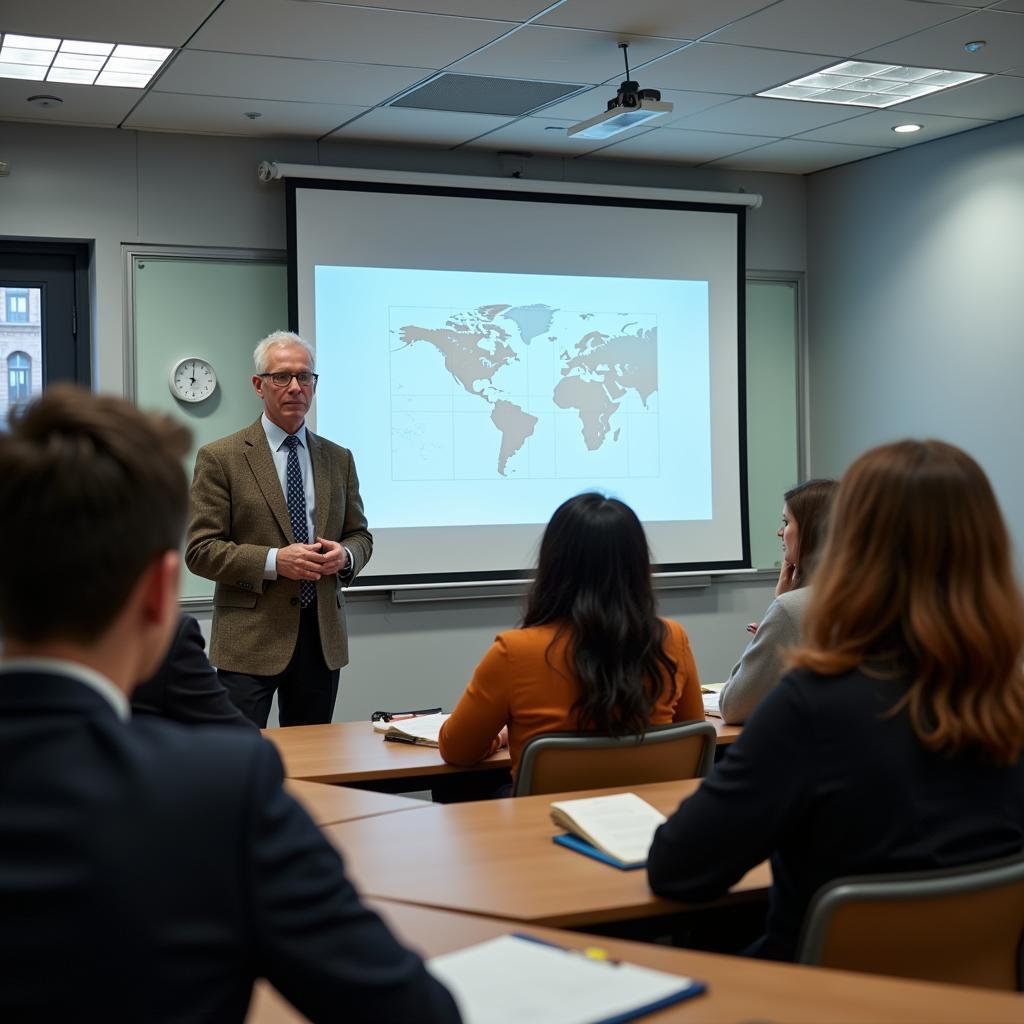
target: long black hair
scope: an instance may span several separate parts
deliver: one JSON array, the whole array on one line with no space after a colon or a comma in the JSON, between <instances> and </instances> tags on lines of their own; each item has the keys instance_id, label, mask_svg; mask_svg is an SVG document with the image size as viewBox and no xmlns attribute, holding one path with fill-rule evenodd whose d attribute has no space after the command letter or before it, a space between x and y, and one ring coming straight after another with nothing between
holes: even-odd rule
<instances>
[{"instance_id":1,"label":"long black hair","mask_svg":"<svg viewBox=\"0 0 1024 1024\"><path fill-rule=\"evenodd\" d=\"M676 663L664 650L666 626L657 616L651 580L650 555L643 528L635 513L622 502L590 491L567 500L554 512L541 541L537 572L527 602L523 627L557 624L555 642L568 634L567 662L581 685L581 694L573 706L581 730L616 735L644 732L658 698L675 675Z\"/></svg>"}]
</instances>

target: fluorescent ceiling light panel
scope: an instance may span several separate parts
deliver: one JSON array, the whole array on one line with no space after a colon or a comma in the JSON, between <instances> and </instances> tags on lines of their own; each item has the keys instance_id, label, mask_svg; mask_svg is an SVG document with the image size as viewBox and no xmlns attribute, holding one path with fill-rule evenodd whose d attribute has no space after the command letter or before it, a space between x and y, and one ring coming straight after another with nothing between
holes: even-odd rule
<instances>
[{"instance_id":1,"label":"fluorescent ceiling light panel","mask_svg":"<svg viewBox=\"0 0 1024 1024\"><path fill-rule=\"evenodd\" d=\"M984 77L984 74L873 63L861 61L845 61L833 66L757 94L762 97L883 108L914 99Z\"/></svg>"},{"instance_id":2,"label":"fluorescent ceiling light panel","mask_svg":"<svg viewBox=\"0 0 1024 1024\"><path fill-rule=\"evenodd\" d=\"M80 40L65 40L9 34L0 37L0 78L6 78L92 85L106 85L141 89L147 85L171 53L172 49Z\"/></svg>"},{"instance_id":3,"label":"fluorescent ceiling light panel","mask_svg":"<svg viewBox=\"0 0 1024 1024\"><path fill-rule=\"evenodd\" d=\"M614 107L588 120L572 126L566 132L569 137L588 139L605 139L626 130L651 121L673 110L673 103L643 99L634 107Z\"/></svg>"}]
</instances>

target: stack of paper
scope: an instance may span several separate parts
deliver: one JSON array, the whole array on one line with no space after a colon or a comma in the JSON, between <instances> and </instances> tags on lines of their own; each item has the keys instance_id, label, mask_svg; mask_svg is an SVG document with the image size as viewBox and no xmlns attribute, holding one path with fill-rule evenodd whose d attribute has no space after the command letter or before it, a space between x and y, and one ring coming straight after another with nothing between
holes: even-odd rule
<instances>
[{"instance_id":1,"label":"stack of paper","mask_svg":"<svg viewBox=\"0 0 1024 1024\"><path fill-rule=\"evenodd\" d=\"M552 821L572 834L555 837L555 842L624 869L634 869L645 865L655 830L666 820L662 814L636 794L625 793L613 795L555 802L551 806Z\"/></svg>"},{"instance_id":2,"label":"stack of paper","mask_svg":"<svg viewBox=\"0 0 1024 1024\"><path fill-rule=\"evenodd\" d=\"M509 935L429 960L428 969L453 993L465 1024L598 1024L630 1020L678 1002L705 991L704 985L691 979L633 965L589 957L585 951L558 947L528 936Z\"/></svg>"},{"instance_id":3,"label":"stack of paper","mask_svg":"<svg viewBox=\"0 0 1024 1024\"><path fill-rule=\"evenodd\" d=\"M439 732L442 724L450 716L446 714L434 714L407 718L396 721L374 723L374 730L383 733L385 741L394 741L434 747L439 746Z\"/></svg>"}]
</instances>

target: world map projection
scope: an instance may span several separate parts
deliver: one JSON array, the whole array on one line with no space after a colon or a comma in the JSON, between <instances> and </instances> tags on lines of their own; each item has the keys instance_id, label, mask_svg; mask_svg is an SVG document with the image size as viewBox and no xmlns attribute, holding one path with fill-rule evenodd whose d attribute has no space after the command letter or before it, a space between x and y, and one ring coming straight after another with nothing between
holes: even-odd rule
<instances>
[{"instance_id":1,"label":"world map projection","mask_svg":"<svg viewBox=\"0 0 1024 1024\"><path fill-rule=\"evenodd\" d=\"M583 477L591 471L588 456L624 442L637 417L656 421L643 430L643 439L657 438L658 332L657 314L568 310L541 303L515 305L497 302L468 309L392 306L389 311L391 339L390 389L394 451L412 455L418 479L460 479L480 473L480 466L453 462L451 434L480 428L480 411L488 412L494 441L491 472L502 478ZM570 415L576 427L568 434L553 425ZM425 352L442 375L432 371L422 358ZM393 468L400 479L402 465Z\"/></svg>"}]
</instances>

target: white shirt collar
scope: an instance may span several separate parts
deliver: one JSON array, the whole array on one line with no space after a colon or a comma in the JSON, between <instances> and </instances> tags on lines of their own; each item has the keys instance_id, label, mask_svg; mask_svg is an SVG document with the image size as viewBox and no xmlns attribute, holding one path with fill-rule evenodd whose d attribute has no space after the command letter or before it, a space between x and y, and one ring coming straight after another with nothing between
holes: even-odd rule
<instances>
[{"instance_id":1,"label":"white shirt collar","mask_svg":"<svg viewBox=\"0 0 1024 1024\"><path fill-rule=\"evenodd\" d=\"M108 701L119 718L126 723L130 718L130 706L126 695L110 680L100 673L80 663L55 658L37 657L20 657L3 660L0 664L0 675L16 672L33 672L50 674L74 678L88 687Z\"/></svg>"},{"instance_id":2,"label":"white shirt collar","mask_svg":"<svg viewBox=\"0 0 1024 1024\"><path fill-rule=\"evenodd\" d=\"M272 422L264 412L261 417L261 422L271 450L275 452L280 450L289 434L279 426ZM306 428L304 423L295 434L303 448L308 448L306 436Z\"/></svg>"}]
</instances>

